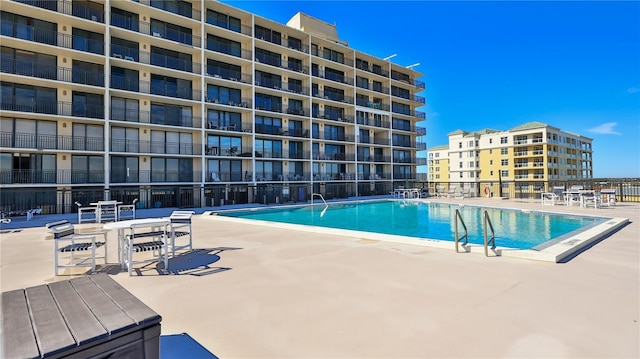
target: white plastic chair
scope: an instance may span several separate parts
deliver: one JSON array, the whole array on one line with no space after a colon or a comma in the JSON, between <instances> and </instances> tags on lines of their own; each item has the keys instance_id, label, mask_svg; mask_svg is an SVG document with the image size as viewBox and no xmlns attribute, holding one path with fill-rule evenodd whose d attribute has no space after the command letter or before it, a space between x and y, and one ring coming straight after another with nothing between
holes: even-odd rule
<instances>
[{"instance_id":1,"label":"white plastic chair","mask_svg":"<svg viewBox=\"0 0 640 359\"><path fill-rule=\"evenodd\" d=\"M106 232L87 233L75 234L75 229L71 223L65 220L48 223L45 226L52 231L54 236L54 270L55 276L59 276L59 268L80 267L90 267L93 274L96 266L96 258L101 258L106 265L107 257ZM79 256L75 253L89 251L91 256ZM100 235L104 236L105 241L97 241L96 237ZM61 264L62 257L66 254L67 264ZM99 257L98 249L104 246L102 254ZM64 241L69 243L63 246Z\"/></svg>"},{"instance_id":2,"label":"white plastic chair","mask_svg":"<svg viewBox=\"0 0 640 359\"><path fill-rule=\"evenodd\" d=\"M192 250L192 216L196 213L193 211L182 211L173 211L170 216L171 226L171 242L170 246L171 248L172 256L175 256L176 249L177 250L189 248L187 249ZM188 236L188 243L180 245L176 245L176 238L184 236Z\"/></svg>"}]
</instances>

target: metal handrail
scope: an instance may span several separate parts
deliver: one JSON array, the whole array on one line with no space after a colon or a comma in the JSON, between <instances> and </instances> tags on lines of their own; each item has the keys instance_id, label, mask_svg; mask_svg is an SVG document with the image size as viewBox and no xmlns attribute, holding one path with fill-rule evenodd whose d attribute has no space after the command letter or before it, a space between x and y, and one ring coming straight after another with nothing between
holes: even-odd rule
<instances>
[{"instance_id":1,"label":"metal handrail","mask_svg":"<svg viewBox=\"0 0 640 359\"><path fill-rule=\"evenodd\" d=\"M455 242L454 240L456 252L459 253L458 243L462 238L464 241L462 246L466 246L468 242L468 233L466 225L461 215L460 211L457 208L455 212L454 224L454 228ZM459 237L458 230L458 218L462 224L465 234L461 237Z\"/></svg>"},{"instance_id":2,"label":"metal handrail","mask_svg":"<svg viewBox=\"0 0 640 359\"><path fill-rule=\"evenodd\" d=\"M491 221L488 214L488 211L485 210L484 213L483 217L484 217L483 223L484 243L484 248L485 256L488 256L488 245L491 244L491 248L493 251L496 247L495 242L495 232ZM490 228L491 232L491 237L492 238L488 239L487 232L487 228Z\"/></svg>"},{"instance_id":3,"label":"metal handrail","mask_svg":"<svg viewBox=\"0 0 640 359\"><path fill-rule=\"evenodd\" d=\"M323 217L324 214L328 208L328 205L325 200L322 194L318 193L312 193L311 198L311 203L313 206L313 200L314 196L317 196L321 198L325 206L325 207L321 213L320 217Z\"/></svg>"}]
</instances>

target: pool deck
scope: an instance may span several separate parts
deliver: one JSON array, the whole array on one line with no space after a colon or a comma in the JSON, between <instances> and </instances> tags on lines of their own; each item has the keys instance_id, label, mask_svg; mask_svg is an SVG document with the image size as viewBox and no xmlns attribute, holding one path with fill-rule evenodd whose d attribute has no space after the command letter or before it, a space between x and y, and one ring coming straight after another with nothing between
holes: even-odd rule
<instances>
[{"instance_id":1,"label":"pool deck","mask_svg":"<svg viewBox=\"0 0 640 359\"><path fill-rule=\"evenodd\" d=\"M194 217L194 252L171 259L172 274L166 275L151 263L131 278L116 265L107 265L100 268L162 316L162 335L187 333L219 358L362 358L491 357L640 358L640 203L624 203L599 209L541 205L539 201L472 198L468 199L433 199L438 201L487 206L628 218L631 223L565 263L552 263L508 257L487 257L478 253L458 253L452 250L318 233L302 232L256 225L235 225L198 216ZM42 224L62 216L38 216L30 222L17 220L0 228L0 290L7 291L71 278L67 276L54 277L51 237ZM172 209L139 211L138 218L167 215ZM115 232L109 234L110 262L115 262ZM79 228L88 229L96 225L84 224Z\"/></svg>"}]
</instances>

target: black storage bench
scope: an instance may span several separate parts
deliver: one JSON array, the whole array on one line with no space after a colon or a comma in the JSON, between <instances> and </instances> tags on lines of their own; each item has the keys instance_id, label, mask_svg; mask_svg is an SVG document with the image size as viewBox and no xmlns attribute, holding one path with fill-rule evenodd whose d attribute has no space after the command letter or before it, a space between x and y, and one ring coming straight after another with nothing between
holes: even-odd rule
<instances>
[{"instance_id":1,"label":"black storage bench","mask_svg":"<svg viewBox=\"0 0 640 359\"><path fill-rule=\"evenodd\" d=\"M2 327L2 351L0 357L5 359L20 358L159 358L160 328L161 317L106 274L94 275L17 290L2 293L1 319Z\"/></svg>"}]
</instances>

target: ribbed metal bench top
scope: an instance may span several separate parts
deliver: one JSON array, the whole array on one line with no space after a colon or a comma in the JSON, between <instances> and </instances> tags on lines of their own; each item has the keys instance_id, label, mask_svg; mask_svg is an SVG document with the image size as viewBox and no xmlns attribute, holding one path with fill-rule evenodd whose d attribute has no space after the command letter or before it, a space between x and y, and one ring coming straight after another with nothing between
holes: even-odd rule
<instances>
[{"instance_id":1,"label":"ribbed metal bench top","mask_svg":"<svg viewBox=\"0 0 640 359\"><path fill-rule=\"evenodd\" d=\"M2 293L2 358L51 358L64 357L75 354L81 356L90 352L97 354L106 351L112 351L126 342L141 342L146 346L159 340L148 341L149 334L159 336L161 317L106 274L94 275L27 288ZM145 333L143 339L143 330L153 329L152 333ZM150 348L151 353L160 349Z\"/></svg>"}]
</instances>

